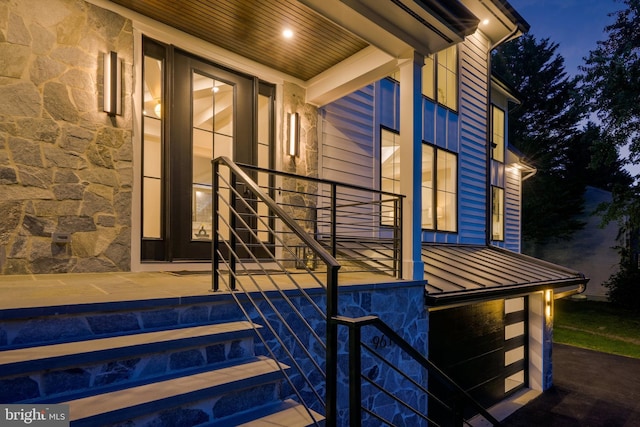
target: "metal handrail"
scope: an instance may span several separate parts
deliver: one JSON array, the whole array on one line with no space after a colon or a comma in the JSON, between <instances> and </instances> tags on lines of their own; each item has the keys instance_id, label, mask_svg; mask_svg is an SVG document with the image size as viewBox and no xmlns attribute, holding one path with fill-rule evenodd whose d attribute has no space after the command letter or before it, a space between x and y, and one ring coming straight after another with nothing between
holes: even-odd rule
<instances>
[{"instance_id":1,"label":"metal handrail","mask_svg":"<svg viewBox=\"0 0 640 427\"><path fill-rule=\"evenodd\" d=\"M307 224L314 223L318 242L327 246L332 256L347 263L360 262L359 266L370 271L384 272L398 278L402 278L402 246L400 242L402 234L402 211L404 195L326 179L299 175L288 172L276 171L252 165L239 163L238 166L249 173L266 174L270 177L277 177L302 182L324 188L324 191L306 191L298 189L292 190L280 185L271 185L267 188L271 191L314 197L321 202L311 208L281 201L277 202L281 207L297 209L313 209L317 215L322 213L322 217L311 219L307 217L295 218ZM362 237L362 233L370 233L377 238L380 246L384 246L389 252L377 251L378 258L373 260L366 248L345 247L344 243L354 236ZM382 221L384 209L390 214L389 222ZM372 200L360 201L355 200L369 195L375 195ZM372 212L356 210L367 206L371 206ZM368 221L378 217L378 222L374 223ZM390 233L386 238L378 233ZM384 245L385 241L393 244ZM353 263L350 272L355 267Z\"/></svg>"},{"instance_id":2,"label":"metal handrail","mask_svg":"<svg viewBox=\"0 0 640 427\"><path fill-rule=\"evenodd\" d=\"M392 393L376 384L361 373L360 356L363 348L386 363L390 364L360 340L360 329L367 324L377 328L432 374L443 379L443 383L468 400L472 398L420 353L376 317L353 319L338 316L338 271L341 266L335 256L327 252L326 248L260 186L244 169L331 184L331 252L336 253L336 189L338 185L381 194L366 188L292 174L267 170L248 165L238 165L225 156L213 160L213 218L212 259L213 267L212 290L219 290L221 282L228 273L228 279L225 283L230 290L242 290L246 298L241 300L235 291L231 293L246 318L251 321L250 309L264 322L266 335L257 328L256 333L271 358L278 360L280 353L296 369L300 378L310 386L316 403L325 411L325 425L334 427L337 423L338 327L343 324L350 327L349 378L351 425L359 427L363 410L375 419L386 422L381 416L361 406L361 380L368 380L385 395L394 397ZM284 238L288 233L300 240L326 268L326 283L321 283L313 271L306 270L326 292L326 309L322 310L296 281L295 275L284 266L291 258L283 260L272 249L278 247L297 262L297 256L291 243ZM295 285L306 302L312 304L316 318L326 326L326 344L313 330L313 325L293 303L254 253L257 248L263 251L280 269L279 274ZM296 316L301 327L310 330L309 336L317 342L320 354L324 353L325 361L316 361L297 336L295 327L289 324L288 315ZM284 311L272 300L269 292L263 288L247 263L257 267L267 278L270 289L276 289L286 306ZM312 376L298 361L297 351L310 360L311 369L318 372L325 383L324 395L314 387ZM402 222L401 197L393 195L394 233L398 233ZM308 406L302 391L297 389L291 376L281 368L285 379L312 418L312 407ZM421 392L433 397L425 387L404 375ZM491 422L496 421L476 402L475 407ZM259 214L258 202L263 203L270 213ZM397 401L409 411L416 413L417 409L402 401ZM259 231L248 218L255 218L261 223ZM221 175L220 166L228 168L229 175ZM264 241L257 233L266 233L270 241ZM393 242L395 255L399 239L396 235ZM221 206L228 209L229 216L222 215ZM272 220L277 218L281 227L272 226ZM222 224L229 231L225 234L220 232ZM287 338L281 337L279 327L287 334ZM270 339L276 344L275 350L268 344ZM270 324L269 316L275 320L276 325ZM400 366L390 367L400 373ZM250 303L249 310L242 303ZM244 190L239 190L238 184L242 184ZM428 420L425 415L419 414L424 419Z\"/></svg>"},{"instance_id":3,"label":"metal handrail","mask_svg":"<svg viewBox=\"0 0 640 427\"><path fill-rule=\"evenodd\" d=\"M338 297L338 272L340 265L336 259L331 255L286 212L268 195L259 187L252 178L228 157L219 157L213 160L213 219L212 260L213 266L212 289L216 292L219 288L220 281L219 267L222 260L220 249L219 222L220 166L223 165L228 168L231 174L231 181L228 185L231 190L231 198L228 202L229 207L234 206L238 195L235 189L238 179L242 181L246 189L267 206L273 214L311 250L327 267L326 275L326 320L337 315ZM335 426L337 421L337 383L338 349L337 324L327 322L326 336L325 399L325 425ZM229 242L225 242L230 253L234 251L234 256L230 256L230 262L227 266L229 273L229 286L232 291L236 289L236 252L235 248L238 243L239 237L235 230L237 215L234 215L227 226L232 230ZM242 241L243 250L248 250ZM247 224L243 225L248 228Z\"/></svg>"},{"instance_id":4,"label":"metal handrail","mask_svg":"<svg viewBox=\"0 0 640 427\"><path fill-rule=\"evenodd\" d=\"M370 380L362 374L361 357L361 349L364 345L361 341L361 329L365 326L371 326L377 329L392 341L414 360L427 370L430 375L434 375L450 390L454 392L469 405L473 407L478 413L494 426L501 426L500 422L493 416L465 390L445 373L398 334L377 316L368 316L357 318L353 318L342 316L336 316L329 321L349 328L349 400L350 426L361 426L363 410L379 419L381 418L362 406L361 391L362 379ZM465 422L462 412L459 408L449 408L456 418L456 424L462 426ZM407 407L407 404L395 398L401 404Z\"/></svg>"}]
</instances>

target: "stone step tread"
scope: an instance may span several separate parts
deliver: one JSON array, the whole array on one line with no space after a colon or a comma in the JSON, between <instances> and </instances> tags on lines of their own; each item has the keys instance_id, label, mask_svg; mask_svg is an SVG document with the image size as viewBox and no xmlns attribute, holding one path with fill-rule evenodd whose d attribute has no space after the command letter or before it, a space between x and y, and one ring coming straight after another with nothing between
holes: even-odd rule
<instances>
[{"instance_id":1,"label":"stone step tread","mask_svg":"<svg viewBox=\"0 0 640 427\"><path fill-rule=\"evenodd\" d=\"M287 369L288 367L266 358L261 359L201 373L148 384L136 387L91 396L61 403L69 404L70 421L86 420L91 422L87 425L95 425L100 423L99 418L90 420L89 418L103 416L114 423L120 415L122 421L140 415L127 410L138 406L146 413L168 408L184 402L212 397L230 390L275 381L281 379L281 368Z\"/></svg>"},{"instance_id":2,"label":"stone step tread","mask_svg":"<svg viewBox=\"0 0 640 427\"><path fill-rule=\"evenodd\" d=\"M254 420L239 424L238 427L301 427L310 426L324 421L324 417L311 409L307 411L304 406L291 400L284 401L285 406L282 410L266 415Z\"/></svg>"},{"instance_id":3,"label":"stone step tread","mask_svg":"<svg viewBox=\"0 0 640 427\"><path fill-rule=\"evenodd\" d=\"M230 426L243 427L303 427L315 425L324 426L324 416L310 409L308 410L302 405L291 399L267 404L260 407L203 425L203 427L226 427Z\"/></svg>"},{"instance_id":4,"label":"stone step tread","mask_svg":"<svg viewBox=\"0 0 640 427\"><path fill-rule=\"evenodd\" d=\"M4 376L27 372L31 369L53 369L66 366L70 363L77 363L77 357L93 354L97 357L110 357L131 356L133 348L138 352L145 351L161 351L186 345L215 344L214 336L219 341L251 336L255 327L260 327L245 321L223 323L132 334L87 340L0 351L0 373Z\"/></svg>"}]
</instances>

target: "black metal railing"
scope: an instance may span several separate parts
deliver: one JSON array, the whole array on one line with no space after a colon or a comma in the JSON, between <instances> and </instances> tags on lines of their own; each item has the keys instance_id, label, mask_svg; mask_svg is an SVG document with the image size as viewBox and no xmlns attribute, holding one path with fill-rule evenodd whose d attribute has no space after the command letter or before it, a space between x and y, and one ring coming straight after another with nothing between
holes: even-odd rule
<instances>
[{"instance_id":1,"label":"black metal railing","mask_svg":"<svg viewBox=\"0 0 640 427\"><path fill-rule=\"evenodd\" d=\"M458 426L470 425L465 418L465 409L469 408L494 426L500 426L500 422L494 417L471 396L442 371L379 318L375 316L356 318L338 316L332 321L349 328L349 425L354 426L361 426L365 417L368 424L372 421L377 424L394 426L396 424L362 398L362 388L366 383L384 397L377 400L376 407L387 407L386 413L395 413L387 408L391 405L395 405L403 412L412 414L414 418L412 425L447 426ZM402 364L390 363L385 353L393 349L407 355ZM427 396L429 403L428 414L416 407L422 396ZM437 394L425 385L436 381L445 394ZM368 366L362 366L363 353L367 355ZM384 375L385 369L397 378L392 381L388 375ZM370 328L367 338L362 337L364 328ZM406 385L402 394L397 389L401 383ZM393 384L395 389L389 389L388 384ZM406 425L406 416L402 423ZM414 390L412 394L406 390ZM383 403L384 398L389 402Z\"/></svg>"},{"instance_id":2,"label":"black metal railing","mask_svg":"<svg viewBox=\"0 0 640 427\"><path fill-rule=\"evenodd\" d=\"M266 169L239 163L238 167L248 174L273 201L342 264L341 271L383 273L398 278L402 278L402 201L404 196L354 185L339 182ZM257 206L256 212L261 216L263 223L277 228L277 215L270 211L262 200L255 198L250 202ZM304 259L306 249L303 245L297 248L300 256ZM259 220L258 229L262 226Z\"/></svg>"},{"instance_id":3,"label":"black metal railing","mask_svg":"<svg viewBox=\"0 0 640 427\"><path fill-rule=\"evenodd\" d=\"M310 233L277 203L244 171L228 158L221 157L213 161L213 239L212 244L213 280L212 287L215 292L222 287L236 292L231 293L247 319L263 327L254 329L265 351L271 358L288 365L290 369L281 368L288 387L282 397L293 397L306 408L311 418L319 425L318 412L326 418L326 425L335 425L337 393L337 325L326 320L337 315L338 272L340 265ZM311 253L317 265L310 265L299 253L300 246ZM321 288L320 299L326 298L325 308L309 291ZM301 339L308 336L307 342Z\"/></svg>"},{"instance_id":4,"label":"black metal railing","mask_svg":"<svg viewBox=\"0 0 640 427\"><path fill-rule=\"evenodd\" d=\"M351 196L347 197L338 183L303 177L237 164L224 156L213 160L213 188L212 289L238 291L231 294L247 319L257 326L255 331L259 341L257 350L279 362L285 381L281 395L294 398L303 405L316 425L336 426L338 422L338 329L341 324L349 327L349 426L360 426L364 415L375 424L395 425L362 401L363 380L369 384L366 395L385 396L404 411L414 414L419 425L421 420L432 425L439 425L424 414L427 406L425 399L442 405L455 426L464 425L460 401L475 409L496 426L498 422L419 352L376 317L353 319L338 316L338 273L344 263L351 263L356 271L363 266L395 275L401 274L399 241L401 233L401 198L378 192L365 198L362 188L348 186ZM381 353L361 339L363 327L373 327L409 357L402 364L389 362ZM376 382L371 373L384 368L396 372L417 390L411 399ZM453 404L439 399L426 387L427 376L439 379L455 397ZM352 224L347 217L365 212L375 217L362 227ZM411 363L426 371L423 376L401 373ZM392 227L380 218L388 209L392 209ZM368 358L367 375L362 373L362 352L369 354ZM368 246L367 234L376 245ZM323 192L330 194L325 198L316 194ZM373 259L359 260L372 254ZM392 235L385 241L385 233Z\"/></svg>"}]
</instances>

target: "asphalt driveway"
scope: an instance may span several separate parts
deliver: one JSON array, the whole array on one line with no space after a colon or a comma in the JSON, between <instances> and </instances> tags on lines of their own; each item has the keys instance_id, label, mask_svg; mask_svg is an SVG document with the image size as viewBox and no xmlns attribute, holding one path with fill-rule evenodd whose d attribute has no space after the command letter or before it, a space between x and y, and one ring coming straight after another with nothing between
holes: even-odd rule
<instances>
[{"instance_id":1,"label":"asphalt driveway","mask_svg":"<svg viewBox=\"0 0 640 427\"><path fill-rule=\"evenodd\" d=\"M636 359L597 352L560 344L554 344L553 351L554 386L550 389L503 421L504 427L530 427L534 426L553 427L640 427L640 359Z\"/></svg>"}]
</instances>

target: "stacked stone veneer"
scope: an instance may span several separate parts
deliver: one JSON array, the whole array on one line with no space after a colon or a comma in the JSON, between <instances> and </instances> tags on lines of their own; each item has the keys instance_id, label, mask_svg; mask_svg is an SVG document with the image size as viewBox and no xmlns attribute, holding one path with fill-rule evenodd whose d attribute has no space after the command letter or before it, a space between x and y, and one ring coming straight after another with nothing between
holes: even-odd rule
<instances>
[{"instance_id":1,"label":"stacked stone veneer","mask_svg":"<svg viewBox=\"0 0 640 427\"><path fill-rule=\"evenodd\" d=\"M131 22L115 14L78 0L10 0L0 2L0 218L0 272L6 274L121 271L130 269L132 165L131 104L133 38ZM110 117L102 111L102 53L115 50L123 59L123 116ZM57 244L52 242L53 232L70 233L71 243Z\"/></svg>"},{"instance_id":2,"label":"stacked stone veneer","mask_svg":"<svg viewBox=\"0 0 640 427\"><path fill-rule=\"evenodd\" d=\"M311 359L315 360L324 371L326 356L324 348L309 330L309 326L324 342L326 331L326 322L315 307L304 297L291 293L288 300L274 293L268 302L257 296L252 304L248 302L243 304L252 321L265 327L260 330L267 342L267 347L258 341L256 352L274 356L280 361L293 367L289 375L305 402L320 413L324 413L324 408L319 403L316 395L305 382L302 373L313 383L318 394L324 397L325 385L323 377ZM338 315L356 318L368 315L377 315L422 354L427 354L428 338L428 315L425 309L423 285L417 282L405 282L401 284L363 286L352 286L340 288ZM366 352L362 354L362 372L402 400L425 414L427 410L427 397L386 365ZM418 383L426 386L426 372L415 362L373 327L367 327L362 330L362 342L374 348L392 364L399 367ZM362 400L364 406L397 425L417 426L424 425L423 420L369 384L363 381ZM348 391L349 361L348 328L339 326L338 405L339 425L349 426ZM324 292L309 291L310 297L320 310L326 310L326 298ZM288 383L283 383L283 396L299 400ZM379 426L381 421L364 416L363 425ZM282 340L296 361L291 359L274 335ZM287 323L303 345L304 351L282 319ZM282 316L275 313L274 306ZM267 323L259 313L266 317Z\"/></svg>"}]
</instances>

